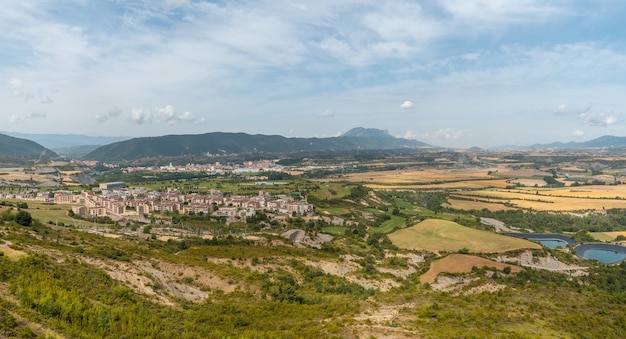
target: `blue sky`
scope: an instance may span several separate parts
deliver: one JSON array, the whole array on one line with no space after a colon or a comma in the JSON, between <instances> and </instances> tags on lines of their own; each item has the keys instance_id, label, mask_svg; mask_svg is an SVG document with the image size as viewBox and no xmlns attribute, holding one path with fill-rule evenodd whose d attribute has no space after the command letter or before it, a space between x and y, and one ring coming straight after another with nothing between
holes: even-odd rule
<instances>
[{"instance_id":1,"label":"blue sky","mask_svg":"<svg viewBox=\"0 0 626 339\"><path fill-rule=\"evenodd\" d=\"M607 134L625 136L626 112L626 2L615 0L580 1L488 0L377 1L357 0L331 1L212 1L166 0L124 1L71 0L11 1L0 1L0 104L0 130L13 132L79 134L98 136L153 136L169 134L193 134L219 131L306 137L336 136L358 126L388 130L393 136L417 139L435 145L456 147L518 145L558 141L583 141Z\"/></svg>"}]
</instances>

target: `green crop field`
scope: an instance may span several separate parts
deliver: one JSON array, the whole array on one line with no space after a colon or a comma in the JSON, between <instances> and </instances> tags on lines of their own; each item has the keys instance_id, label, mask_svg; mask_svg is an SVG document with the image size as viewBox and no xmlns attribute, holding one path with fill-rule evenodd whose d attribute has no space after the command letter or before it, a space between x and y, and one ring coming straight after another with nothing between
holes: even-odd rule
<instances>
[{"instance_id":1,"label":"green crop field","mask_svg":"<svg viewBox=\"0 0 626 339\"><path fill-rule=\"evenodd\" d=\"M389 220L385 222L379 227L374 227L370 228L370 233L387 233L392 232L397 226L397 228L401 228L405 226L405 219L402 217L392 215L390 220Z\"/></svg>"},{"instance_id":2,"label":"green crop field","mask_svg":"<svg viewBox=\"0 0 626 339\"><path fill-rule=\"evenodd\" d=\"M338 226L330 226L326 227L323 227L321 232L337 236L342 235L344 235L347 228L346 227Z\"/></svg>"},{"instance_id":3,"label":"green crop field","mask_svg":"<svg viewBox=\"0 0 626 339\"><path fill-rule=\"evenodd\" d=\"M475 253L497 253L527 248L540 248L540 245L526 240L501 235L485 231L478 230L463 226L451 221L432 219L428 219L412 227L403 229L395 232L388 235L388 238L397 246L405 249L424 250L436 252L446 251L447 252L453 252L465 249Z\"/></svg>"}]
</instances>

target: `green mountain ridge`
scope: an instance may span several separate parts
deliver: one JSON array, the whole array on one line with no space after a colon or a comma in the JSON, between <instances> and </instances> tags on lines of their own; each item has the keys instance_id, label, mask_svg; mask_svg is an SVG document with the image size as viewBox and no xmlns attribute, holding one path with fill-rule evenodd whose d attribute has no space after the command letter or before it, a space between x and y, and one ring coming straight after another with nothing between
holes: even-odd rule
<instances>
[{"instance_id":1,"label":"green mountain ridge","mask_svg":"<svg viewBox=\"0 0 626 339\"><path fill-rule=\"evenodd\" d=\"M118 142L100 147L86 155L84 159L104 161L122 161L153 157L180 156L197 156L211 154L279 153L288 153L304 151L345 150L360 150L411 148L430 146L420 141L396 138L389 135L385 131L364 134L356 130L358 136L352 136L351 131L339 137L319 138L289 138L277 135L252 135L244 133L231 133L217 132L194 135L169 135L157 137L144 137Z\"/></svg>"},{"instance_id":2,"label":"green mountain ridge","mask_svg":"<svg viewBox=\"0 0 626 339\"><path fill-rule=\"evenodd\" d=\"M33 141L9 136L4 134L0 134L0 155L17 158L52 158L57 157L57 154L53 151Z\"/></svg>"}]
</instances>

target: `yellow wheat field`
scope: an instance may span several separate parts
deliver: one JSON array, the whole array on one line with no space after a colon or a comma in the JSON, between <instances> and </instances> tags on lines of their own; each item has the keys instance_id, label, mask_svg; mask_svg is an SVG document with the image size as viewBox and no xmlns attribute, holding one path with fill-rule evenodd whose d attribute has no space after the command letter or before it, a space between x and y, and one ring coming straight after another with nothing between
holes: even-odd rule
<instances>
[{"instance_id":1,"label":"yellow wheat field","mask_svg":"<svg viewBox=\"0 0 626 339\"><path fill-rule=\"evenodd\" d=\"M614 198L600 198L607 195L596 192L595 199L593 192L585 192L585 198L574 195L567 195L557 196L558 191L554 190L545 191L523 190L515 190L511 191L505 190L479 190L481 191L463 192L458 192L457 195L484 200L485 198L497 200L501 202L506 202L514 207L542 211L569 211L592 210L598 210L616 208L626 208L626 199L612 197ZM565 189L560 193L568 193Z\"/></svg>"}]
</instances>

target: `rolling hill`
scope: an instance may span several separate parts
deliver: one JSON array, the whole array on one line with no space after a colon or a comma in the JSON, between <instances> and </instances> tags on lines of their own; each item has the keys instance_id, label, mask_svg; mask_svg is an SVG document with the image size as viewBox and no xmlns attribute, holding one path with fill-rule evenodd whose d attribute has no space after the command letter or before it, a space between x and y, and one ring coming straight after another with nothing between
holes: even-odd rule
<instances>
[{"instance_id":1,"label":"rolling hill","mask_svg":"<svg viewBox=\"0 0 626 339\"><path fill-rule=\"evenodd\" d=\"M195 135L169 135L157 137L143 137L115 143L100 147L86 155L85 159L104 161L118 161L133 160L150 157L169 156L198 156L210 154L282 153L289 153L303 151L393 149L429 146L419 141L396 138L383 131L372 129L356 128L341 136L328 138L289 138L277 135L252 135L244 133L228 133L218 132Z\"/></svg>"},{"instance_id":2,"label":"rolling hill","mask_svg":"<svg viewBox=\"0 0 626 339\"><path fill-rule=\"evenodd\" d=\"M32 158L36 159L57 157L56 153L33 141L9 136L4 134L0 134L0 155L17 158Z\"/></svg>"},{"instance_id":3,"label":"rolling hill","mask_svg":"<svg viewBox=\"0 0 626 339\"><path fill-rule=\"evenodd\" d=\"M128 137L97 137L74 134L35 134L12 132L4 132L0 131L2 133L13 137L31 140L53 150L88 145L95 145L99 146L106 145L111 143L131 139Z\"/></svg>"},{"instance_id":4,"label":"rolling hill","mask_svg":"<svg viewBox=\"0 0 626 339\"><path fill-rule=\"evenodd\" d=\"M528 147L529 148L562 148L573 149L596 148L622 148L626 147L626 137L613 136L609 135L605 135L594 139L582 142L569 142L565 143L557 142L546 144L535 144Z\"/></svg>"}]
</instances>

